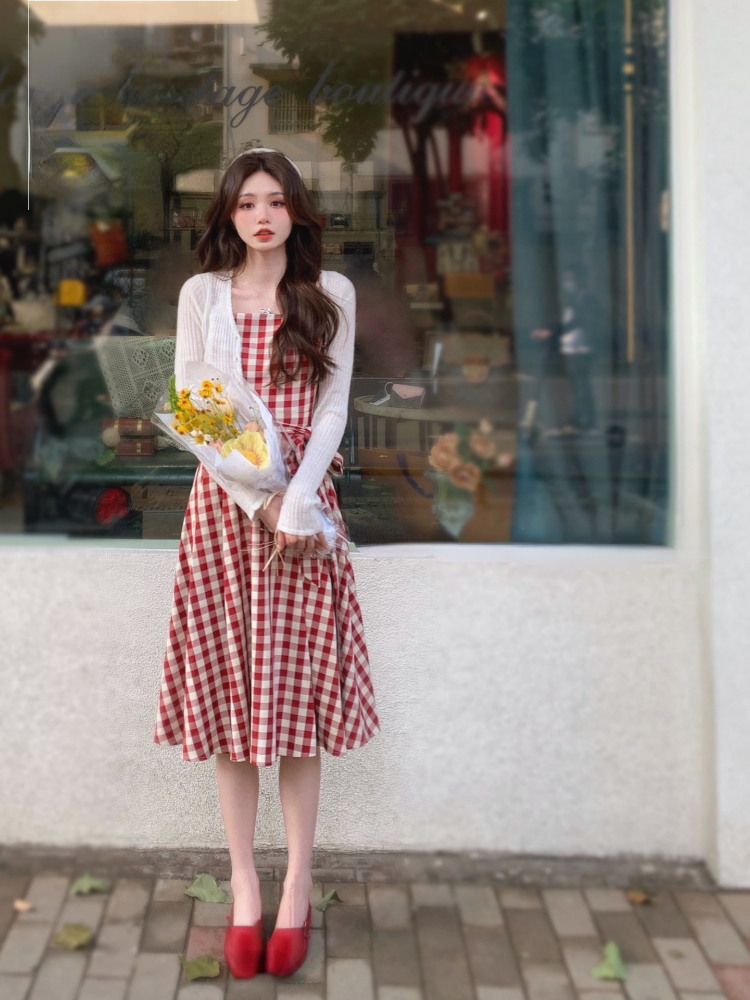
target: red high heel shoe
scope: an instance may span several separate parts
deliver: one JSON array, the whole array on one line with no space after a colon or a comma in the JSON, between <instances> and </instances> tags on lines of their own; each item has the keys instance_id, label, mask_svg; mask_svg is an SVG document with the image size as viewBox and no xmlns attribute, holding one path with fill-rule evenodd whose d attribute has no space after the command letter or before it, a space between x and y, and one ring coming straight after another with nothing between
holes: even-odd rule
<instances>
[{"instance_id":1,"label":"red high heel shoe","mask_svg":"<svg viewBox=\"0 0 750 1000\"><path fill-rule=\"evenodd\" d=\"M242 979L251 978L263 970L264 940L262 917L253 925L237 926L232 925L234 907L232 905L228 919L230 925L227 930L224 943L224 954L230 971L235 978Z\"/></svg>"},{"instance_id":2,"label":"red high heel shoe","mask_svg":"<svg viewBox=\"0 0 750 1000\"><path fill-rule=\"evenodd\" d=\"M302 927L276 928L268 940L265 955L265 971L276 976L288 976L298 969L305 961L308 949L311 918L311 905L309 902L307 915Z\"/></svg>"}]
</instances>

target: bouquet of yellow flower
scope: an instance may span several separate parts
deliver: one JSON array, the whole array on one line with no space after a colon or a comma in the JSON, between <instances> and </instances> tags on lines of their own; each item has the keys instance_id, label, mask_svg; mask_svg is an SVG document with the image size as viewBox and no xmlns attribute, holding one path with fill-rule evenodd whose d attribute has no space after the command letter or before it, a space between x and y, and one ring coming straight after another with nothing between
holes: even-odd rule
<instances>
[{"instance_id":1,"label":"bouquet of yellow flower","mask_svg":"<svg viewBox=\"0 0 750 1000\"><path fill-rule=\"evenodd\" d=\"M171 427L178 435L194 437L196 445L207 445L217 450L223 459L237 449L242 456L258 469L265 469L271 460L264 433L257 419L249 421L240 429L237 425L235 411L224 394L225 390L219 380L203 379L197 391L200 401L197 405L192 399L193 389L187 386L176 393L173 375L171 387L175 394L170 408L174 415Z\"/></svg>"},{"instance_id":2,"label":"bouquet of yellow flower","mask_svg":"<svg viewBox=\"0 0 750 1000\"><path fill-rule=\"evenodd\" d=\"M264 471L264 480L274 477L285 484L286 479L278 436L274 429L272 416L256 393L246 384L241 388L219 373L212 375L204 370L200 379L177 390L172 377L167 397L161 401L155 416L170 435L194 453L207 464L231 474L231 478L256 485L260 481L255 472Z\"/></svg>"},{"instance_id":3,"label":"bouquet of yellow flower","mask_svg":"<svg viewBox=\"0 0 750 1000\"><path fill-rule=\"evenodd\" d=\"M213 477L250 517L254 517L257 505L248 500L242 491L232 490L234 485L247 485L268 497L285 489L289 481L281 433L272 414L261 398L246 381L229 376L210 365L200 362L189 362L186 367L187 385L177 388L173 374L168 390L157 403L153 419L179 446L195 454ZM336 540L336 525L321 509L321 529L331 550Z\"/></svg>"},{"instance_id":4,"label":"bouquet of yellow flower","mask_svg":"<svg viewBox=\"0 0 750 1000\"><path fill-rule=\"evenodd\" d=\"M166 434L184 449L192 452L213 474L220 485L244 484L269 494L284 490L289 479L284 460L280 437L273 417L263 401L245 381L241 383L207 364L192 361L187 368L188 385L176 387L174 374L168 390L158 402L153 418Z\"/></svg>"}]
</instances>

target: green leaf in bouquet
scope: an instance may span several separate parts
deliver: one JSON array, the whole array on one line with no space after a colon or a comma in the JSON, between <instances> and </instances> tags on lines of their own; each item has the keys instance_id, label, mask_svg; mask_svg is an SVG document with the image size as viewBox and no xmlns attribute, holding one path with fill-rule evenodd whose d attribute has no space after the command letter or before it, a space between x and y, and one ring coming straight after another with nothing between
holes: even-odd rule
<instances>
[{"instance_id":1,"label":"green leaf in bouquet","mask_svg":"<svg viewBox=\"0 0 750 1000\"><path fill-rule=\"evenodd\" d=\"M63 925L54 937L54 943L69 950L74 950L86 947L93 940L93 932L87 925L79 923L71 923Z\"/></svg>"},{"instance_id":2,"label":"green leaf in bouquet","mask_svg":"<svg viewBox=\"0 0 750 1000\"><path fill-rule=\"evenodd\" d=\"M332 900L342 902L335 889L332 889L319 899L315 900L312 905L321 911L325 911Z\"/></svg>"},{"instance_id":3,"label":"green leaf in bouquet","mask_svg":"<svg viewBox=\"0 0 750 1000\"><path fill-rule=\"evenodd\" d=\"M172 373L168 386L168 398L170 407L173 413L178 409L178 396L176 386L176 377L175 373Z\"/></svg>"},{"instance_id":4,"label":"green leaf in bouquet","mask_svg":"<svg viewBox=\"0 0 750 1000\"><path fill-rule=\"evenodd\" d=\"M614 979L625 980L627 976L620 954L617 944L613 941L607 941L603 949L603 958L601 962L591 970L591 974L593 978L600 979Z\"/></svg>"},{"instance_id":5,"label":"green leaf in bouquet","mask_svg":"<svg viewBox=\"0 0 750 1000\"><path fill-rule=\"evenodd\" d=\"M179 960L184 969L186 978L190 981L200 978L211 978L218 977L220 973L220 966L217 959L209 955L205 955L192 959L187 959L183 956L179 956Z\"/></svg>"},{"instance_id":6,"label":"green leaf in bouquet","mask_svg":"<svg viewBox=\"0 0 750 1000\"><path fill-rule=\"evenodd\" d=\"M86 895L94 892L101 893L106 893L110 891L111 883L108 879L96 877L89 873L85 873L74 882L70 889L70 895Z\"/></svg>"},{"instance_id":7,"label":"green leaf in bouquet","mask_svg":"<svg viewBox=\"0 0 750 1000\"><path fill-rule=\"evenodd\" d=\"M230 897L218 884L215 878L206 872L198 875L191 886L185 890L185 894L195 898L203 902L225 903L230 901Z\"/></svg>"}]
</instances>

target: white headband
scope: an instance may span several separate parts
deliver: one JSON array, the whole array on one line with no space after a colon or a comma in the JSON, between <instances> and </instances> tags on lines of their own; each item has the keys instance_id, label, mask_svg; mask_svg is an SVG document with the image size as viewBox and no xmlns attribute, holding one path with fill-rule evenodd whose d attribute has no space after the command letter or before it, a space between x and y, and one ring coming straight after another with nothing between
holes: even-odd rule
<instances>
[{"instance_id":1,"label":"white headband","mask_svg":"<svg viewBox=\"0 0 750 1000\"><path fill-rule=\"evenodd\" d=\"M253 147L255 148L245 150L236 156L230 161L230 165L241 156L257 152L280 152L279 150L268 148L270 147ZM281 153L294 167L297 171L300 177L304 179L301 171L295 162L285 154Z\"/></svg>"}]
</instances>

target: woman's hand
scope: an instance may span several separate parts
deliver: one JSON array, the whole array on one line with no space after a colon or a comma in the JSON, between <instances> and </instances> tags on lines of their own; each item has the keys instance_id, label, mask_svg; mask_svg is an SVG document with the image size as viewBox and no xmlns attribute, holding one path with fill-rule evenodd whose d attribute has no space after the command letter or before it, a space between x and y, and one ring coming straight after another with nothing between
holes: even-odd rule
<instances>
[{"instance_id":1,"label":"woman's hand","mask_svg":"<svg viewBox=\"0 0 750 1000\"><path fill-rule=\"evenodd\" d=\"M314 535L305 535L301 536L283 532L277 530L276 537L277 550L281 553L288 547L302 554L312 554L318 547L328 550L329 547L325 536L321 531Z\"/></svg>"},{"instance_id":2,"label":"woman's hand","mask_svg":"<svg viewBox=\"0 0 750 1000\"><path fill-rule=\"evenodd\" d=\"M320 532L315 535L308 535L300 536L285 532L277 531L277 525L284 496L278 495L273 498L265 509L261 508L256 512L258 517L272 534L276 533L276 546L280 554L287 547L304 554L311 554L318 547L328 550L328 545L324 534Z\"/></svg>"},{"instance_id":3,"label":"woman's hand","mask_svg":"<svg viewBox=\"0 0 750 1000\"><path fill-rule=\"evenodd\" d=\"M276 527L280 513L283 499L282 495L276 494L265 509L261 507L256 511L257 516L272 534L276 531Z\"/></svg>"}]
</instances>

